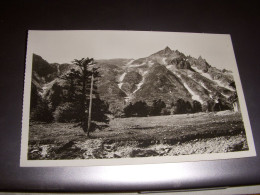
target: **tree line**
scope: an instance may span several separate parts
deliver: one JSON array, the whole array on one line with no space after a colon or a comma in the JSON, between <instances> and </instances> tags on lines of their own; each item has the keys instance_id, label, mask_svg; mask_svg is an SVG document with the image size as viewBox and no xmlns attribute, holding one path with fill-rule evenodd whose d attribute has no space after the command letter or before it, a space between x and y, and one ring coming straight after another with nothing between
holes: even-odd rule
<instances>
[{"instance_id":1,"label":"tree line","mask_svg":"<svg viewBox=\"0 0 260 195\"><path fill-rule=\"evenodd\" d=\"M32 82L31 93L30 120L35 121L47 122L51 122L54 120L58 122L79 122L80 125L85 132L89 132L89 130L92 130L97 127L96 122L103 122L107 123L109 120L107 114L109 114L109 105L104 101L100 99L97 91L97 87L96 83L98 78L100 77L98 69L94 67L94 62L93 58L83 58L79 60L75 59L72 63L74 64L76 68L72 69L66 74L60 77L59 79L64 81L65 84L61 85L56 82L52 85L51 89L47 91L47 94L41 95L39 93L36 86ZM93 94L92 107L90 107L90 93L92 81L93 80L92 90ZM89 115L91 109L91 125L92 129L88 129L88 125Z\"/></svg>"},{"instance_id":2,"label":"tree line","mask_svg":"<svg viewBox=\"0 0 260 195\"><path fill-rule=\"evenodd\" d=\"M202 111L209 112L227 110L231 109L229 105L225 103L220 99L218 99L217 103L212 100L210 100L204 105L202 105L199 101L193 100L192 103L188 101L186 101L180 98L176 102L172 102L171 104L167 106L164 101L160 100L162 99L157 100L153 100L153 102L151 106L150 106L144 101L138 101L134 103L130 102L123 110L123 116L126 117L131 117L135 116L137 117L156 116L164 115L177 114L184 114L191 113L204 112Z\"/></svg>"}]
</instances>

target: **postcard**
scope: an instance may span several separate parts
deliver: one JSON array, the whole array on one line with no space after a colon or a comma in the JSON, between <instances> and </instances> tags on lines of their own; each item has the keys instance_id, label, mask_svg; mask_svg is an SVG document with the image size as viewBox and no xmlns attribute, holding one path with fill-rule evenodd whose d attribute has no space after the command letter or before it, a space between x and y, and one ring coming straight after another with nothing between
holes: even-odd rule
<instances>
[{"instance_id":1,"label":"postcard","mask_svg":"<svg viewBox=\"0 0 260 195\"><path fill-rule=\"evenodd\" d=\"M230 35L222 34L128 31L66 31L41 31L29 30L28 36L24 88L21 153L20 166L25 167L64 166L88 166L111 165L168 163L252 157L256 155L252 133Z\"/></svg>"}]
</instances>

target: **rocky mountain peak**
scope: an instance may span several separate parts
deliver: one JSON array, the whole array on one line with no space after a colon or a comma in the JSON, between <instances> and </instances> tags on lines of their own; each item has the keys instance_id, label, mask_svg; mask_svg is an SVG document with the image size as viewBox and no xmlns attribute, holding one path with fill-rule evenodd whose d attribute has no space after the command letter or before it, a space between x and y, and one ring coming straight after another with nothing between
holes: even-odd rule
<instances>
[{"instance_id":1,"label":"rocky mountain peak","mask_svg":"<svg viewBox=\"0 0 260 195\"><path fill-rule=\"evenodd\" d=\"M163 51L166 53L171 53L172 51L167 45L166 47Z\"/></svg>"},{"instance_id":2,"label":"rocky mountain peak","mask_svg":"<svg viewBox=\"0 0 260 195\"><path fill-rule=\"evenodd\" d=\"M167 46L166 45L165 49L161 50L160 54L164 56L168 56L172 54L173 51Z\"/></svg>"},{"instance_id":3,"label":"rocky mountain peak","mask_svg":"<svg viewBox=\"0 0 260 195\"><path fill-rule=\"evenodd\" d=\"M199 61L205 61L200 55L198 58Z\"/></svg>"},{"instance_id":4,"label":"rocky mountain peak","mask_svg":"<svg viewBox=\"0 0 260 195\"><path fill-rule=\"evenodd\" d=\"M165 57L170 56L173 52L167 45L163 50L159 50L161 51L155 53L150 56L151 57L156 57L154 56L159 57Z\"/></svg>"}]
</instances>

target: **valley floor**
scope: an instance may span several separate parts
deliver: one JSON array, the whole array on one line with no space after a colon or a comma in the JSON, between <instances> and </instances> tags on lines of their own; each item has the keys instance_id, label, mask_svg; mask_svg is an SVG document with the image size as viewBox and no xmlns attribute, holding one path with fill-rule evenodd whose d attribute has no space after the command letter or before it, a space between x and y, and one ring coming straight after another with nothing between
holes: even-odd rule
<instances>
[{"instance_id":1,"label":"valley floor","mask_svg":"<svg viewBox=\"0 0 260 195\"><path fill-rule=\"evenodd\" d=\"M248 149L244 127L240 113L236 113L231 111L224 111L215 113L203 113L176 115L147 117L117 118L111 120L107 127L101 130L97 130L91 133L91 138L87 139L81 128L71 123L52 123L48 124L38 123L31 123L29 133L29 144L28 159L32 160L45 159L94 159L117 158L139 157L158 156L171 156L191 154L218 153L240 151Z\"/></svg>"}]
</instances>

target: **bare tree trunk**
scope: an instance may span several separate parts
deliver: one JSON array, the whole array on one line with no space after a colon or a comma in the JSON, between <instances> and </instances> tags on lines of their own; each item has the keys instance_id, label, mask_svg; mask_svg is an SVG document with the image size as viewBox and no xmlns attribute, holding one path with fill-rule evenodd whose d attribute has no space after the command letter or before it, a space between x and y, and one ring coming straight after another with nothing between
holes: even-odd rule
<instances>
[{"instance_id":1,"label":"bare tree trunk","mask_svg":"<svg viewBox=\"0 0 260 195\"><path fill-rule=\"evenodd\" d=\"M83 106L82 110L83 108L82 113L82 127L84 132L88 131L87 130L86 119L87 119L86 112L86 99L85 101L86 95L86 76L87 78L86 73L86 68L87 67L83 66L82 77L82 83L83 81L82 90L82 106Z\"/></svg>"},{"instance_id":2,"label":"bare tree trunk","mask_svg":"<svg viewBox=\"0 0 260 195\"><path fill-rule=\"evenodd\" d=\"M92 112L91 114L92 108L92 102L93 88L93 83L94 79L93 72L91 78L91 83L90 96L89 109L88 122L87 133L87 137L89 137L90 130L91 124L91 116Z\"/></svg>"}]
</instances>

